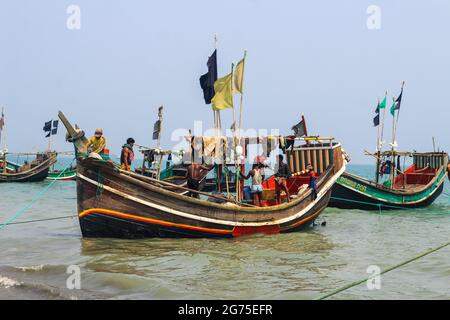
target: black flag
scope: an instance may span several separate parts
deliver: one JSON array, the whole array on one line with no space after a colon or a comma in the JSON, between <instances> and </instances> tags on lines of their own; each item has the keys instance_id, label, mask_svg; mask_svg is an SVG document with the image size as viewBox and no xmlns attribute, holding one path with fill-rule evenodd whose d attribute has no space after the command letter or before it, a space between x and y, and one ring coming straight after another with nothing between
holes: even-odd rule
<instances>
[{"instance_id":1,"label":"black flag","mask_svg":"<svg viewBox=\"0 0 450 320\"><path fill-rule=\"evenodd\" d=\"M161 128L161 121L159 120L157 120L154 125L153 134L153 140L157 140L159 139L159 135Z\"/></svg>"},{"instance_id":2,"label":"black flag","mask_svg":"<svg viewBox=\"0 0 450 320\"><path fill-rule=\"evenodd\" d=\"M395 101L395 105L394 110L399 110L400 108L402 98L403 88L402 86L401 91L401 92L397 99Z\"/></svg>"},{"instance_id":3,"label":"black flag","mask_svg":"<svg viewBox=\"0 0 450 320\"><path fill-rule=\"evenodd\" d=\"M52 135L56 135L57 134L59 121L58 120L54 120L56 121L53 121L53 128L51 133Z\"/></svg>"},{"instance_id":4,"label":"black flag","mask_svg":"<svg viewBox=\"0 0 450 320\"><path fill-rule=\"evenodd\" d=\"M304 119L297 124L295 125L291 128L294 132L296 137L301 137L306 135L306 131Z\"/></svg>"},{"instance_id":5,"label":"black flag","mask_svg":"<svg viewBox=\"0 0 450 320\"><path fill-rule=\"evenodd\" d=\"M51 130L52 125L52 121L48 121L50 122L46 122L43 128L43 131L46 132L50 132Z\"/></svg>"},{"instance_id":6,"label":"black flag","mask_svg":"<svg viewBox=\"0 0 450 320\"><path fill-rule=\"evenodd\" d=\"M214 84L218 77L217 68L217 59L216 54L217 50L215 50L211 56L209 58L207 64L208 68L208 72L200 77L200 85L203 91L204 99L206 104L210 104L211 103L211 99L214 97L215 93L214 88Z\"/></svg>"},{"instance_id":7,"label":"black flag","mask_svg":"<svg viewBox=\"0 0 450 320\"><path fill-rule=\"evenodd\" d=\"M59 121L57 120L53 121L51 121L45 122L43 129L44 132L47 133L46 138L48 138L52 135L56 135L57 134Z\"/></svg>"},{"instance_id":8,"label":"black flag","mask_svg":"<svg viewBox=\"0 0 450 320\"><path fill-rule=\"evenodd\" d=\"M378 104L376 108L375 113L378 114L374 117L373 122L375 127L377 127L379 125L380 121L380 104L378 101Z\"/></svg>"},{"instance_id":9,"label":"black flag","mask_svg":"<svg viewBox=\"0 0 450 320\"><path fill-rule=\"evenodd\" d=\"M377 127L379 125L380 121L380 116L378 112L377 115L374 117L373 122L375 127Z\"/></svg>"}]
</instances>

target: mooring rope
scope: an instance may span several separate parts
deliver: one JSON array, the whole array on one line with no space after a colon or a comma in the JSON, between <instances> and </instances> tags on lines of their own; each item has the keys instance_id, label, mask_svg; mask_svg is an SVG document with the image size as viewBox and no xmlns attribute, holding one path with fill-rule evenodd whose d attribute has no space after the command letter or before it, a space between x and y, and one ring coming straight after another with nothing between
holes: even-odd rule
<instances>
[{"instance_id":1,"label":"mooring rope","mask_svg":"<svg viewBox=\"0 0 450 320\"><path fill-rule=\"evenodd\" d=\"M450 242L447 243L435 248L429 250L414 257L402 262L383 271L378 274L370 276L361 280L353 282L345 286L326 294L318 297L313 300L323 300L335 295L339 293L361 284L376 277L389 272L419 259L446 247L450 245Z\"/></svg>"},{"instance_id":2,"label":"mooring rope","mask_svg":"<svg viewBox=\"0 0 450 320\"><path fill-rule=\"evenodd\" d=\"M52 180L50 184L34 197L30 203L21 209L17 211L17 212L4 222L0 224L0 230L4 229L7 225L11 224L28 210L33 207L33 205L43 197L54 185L58 180L57 179L61 177L67 169L71 167L75 159L74 157L68 166L66 166L56 178L55 180Z\"/></svg>"},{"instance_id":3,"label":"mooring rope","mask_svg":"<svg viewBox=\"0 0 450 320\"><path fill-rule=\"evenodd\" d=\"M77 216L75 215L67 215L69 216L65 216L50 218L40 219L24 221L16 222L9 223L8 225L14 225L31 223L47 221L54 220L58 220L70 218L77 218Z\"/></svg>"}]
</instances>

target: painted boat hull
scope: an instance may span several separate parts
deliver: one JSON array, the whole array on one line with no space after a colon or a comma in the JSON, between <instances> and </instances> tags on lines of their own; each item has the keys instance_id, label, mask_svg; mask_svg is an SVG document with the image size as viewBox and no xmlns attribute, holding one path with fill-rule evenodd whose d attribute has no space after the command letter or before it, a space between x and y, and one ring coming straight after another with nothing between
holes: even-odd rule
<instances>
[{"instance_id":1,"label":"painted boat hull","mask_svg":"<svg viewBox=\"0 0 450 320\"><path fill-rule=\"evenodd\" d=\"M61 171L53 171L48 173L47 180L69 181L75 181L76 179L76 170L71 170L66 172L61 175Z\"/></svg>"},{"instance_id":2,"label":"painted boat hull","mask_svg":"<svg viewBox=\"0 0 450 320\"><path fill-rule=\"evenodd\" d=\"M308 190L299 198L275 207L245 207L229 206L208 201L187 197L154 185L149 178L132 173L125 173L93 159L78 160L77 188L79 221L83 237L99 237L132 239L157 237L168 238L230 238L256 233L275 234L299 231L311 225L327 206L331 195L332 185L345 169L345 163L338 167L331 167L318 183L319 192L317 199L313 198L312 190Z\"/></svg>"},{"instance_id":3,"label":"painted boat hull","mask_svg":"<svg viewBox=\"0 0 450 320\"><path fill-rule=\"evenodd\" d=\"M379 210L389 210L426 207L433 203L438 196L442 193L445 179L447 175L446 170L441 170L435 181L428 186L424 186L423 190L410 194L403 194L386 189L379 185L377 187L373 184L369 183L364 179L357 176L345 173L337 180L333 188L329 206L344 209Z\"/></svg>"}]
</instances>

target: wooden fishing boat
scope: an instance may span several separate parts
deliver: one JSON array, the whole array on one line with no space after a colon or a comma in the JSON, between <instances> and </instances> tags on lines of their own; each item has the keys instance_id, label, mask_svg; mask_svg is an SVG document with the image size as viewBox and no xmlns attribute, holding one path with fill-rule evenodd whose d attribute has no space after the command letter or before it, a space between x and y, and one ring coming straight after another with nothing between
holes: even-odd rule
<instances>
[{"instance_id":1,"label":"wooden fishing boat","mask_svg":"<svg viewBox=\"0 0 450 320\"><path fill-rule=\"evenodd\" d=\"M76 174L77 170L75 169L70 169L72 170L67 170L63 172L60 170L55 170L49 171L47 178L47 180L52 180L71 181L75 181L76 179Z\"/></svg>"},{"instance_id":2,"label":"wooden fishing boat","mask_svg":"<svg viewBox=\"0 0 450 320\"><path fill-rule=\"evenodd\" d=\"M413 158L413 164L403 171L395 176L394 185L377 183L350 173L346 172L339 178L333 188L332 196L330 202L330 206L346 209L358 209L369 210L409 208L414 208L428 206L442 193L445 179L447 175L448 155L443 152L438 153L434 152L426 153L405 153L395 152L396 156L404 156Z\"/></svg>"},{"instance_id":3,"label":"wooden fishing boat","mask_svg":"<svg viewBox=\"0 0 450 320\"><path fill-rule=\"evenodd\" d=\"M448 155L444 152L430 152L426 153L410 152L401 152L397 151L396 133L405 82L403 81L400 94L397 98L393 97L393 103L390 109L392 117L392 141L390 145L390 150L382 151L383 145L384 120L386 109L387 91L382 102L378 101L373 122L378 131L376 153L365 151L366 155L373 157L376 161L375 179L374 181L346 172L338 179L333 189L330 206L348 209L379 210L414 208L428 206L442 193L444 180L447 175ZM408 167L405 163L411 163ZM433 137L433 147L435 142Z\"/></svg>"},{"instance_id":4,"label":"wooden fishing boat","mask_svg":"<svg viewBox=\"0 0 450 320\"><path fill-rule=\"evenodd\" d=\"M256 233L276 234L297 231L312 224L322 211L327 207L333 185L336 180L345 170L346 163L340 145L331 138L315 138L292 149L288 156L288 162L295 173L309 162L313 162L317 173L317 194L310 188L303 188L304 177L293 177L290 185L296 186L294 197L288 202L261 207L257 207L226 198L222 198L209 193L197 192L201 196L199 199L180 194L172 190L176 185L132 172L123 171L111 161L100 160L86 156L86 139L82 131L76 131L61 112L59 116L66 127L71 141L75 144L77 157L77 193L78 211L81 230L84 237L141 238L154 237L234 237ZM207 201L213 199L219 201Z\"/></svg>"},{"instance_id":5,"label":"wooden fishing boat","mask_svg":"<svg viewBox=\"0 0 450 320\"><path fill-rule=\"evenodd\" d=\"M6 160L6 154L0 162L0 182L36 182L45 180L48 175L50 167L56 162L57 154L52 152L45 153L40 153L36 154L36 158L32 162L21 165L15 164Z\"/></svg>"}]
</instances>

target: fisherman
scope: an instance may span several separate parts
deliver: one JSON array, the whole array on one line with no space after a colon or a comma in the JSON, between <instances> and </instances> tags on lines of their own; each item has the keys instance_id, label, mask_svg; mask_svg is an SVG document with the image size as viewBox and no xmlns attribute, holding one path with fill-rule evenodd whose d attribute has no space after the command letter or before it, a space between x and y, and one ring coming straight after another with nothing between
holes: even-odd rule
<instances>
[{"instance_id":1,"label":"fisherman","mask_svg":"<svg viewBox=\"0 0 450 320\"><path fill-rule=\"evenodd\" d=\"M252 178L251 192L253 196L254 204L257 205L262 206L262 201L261 203L262 197L263 188L262 183L263 179L262 172L262 164L258 163L254 163L252 169L244 178L245 179L249 179L251 176Z\"/></svg>"},{"instance_id":2,"label":"fisherman","mask_svg":"<svg viewBox=\"0 0 450 320\"><path fill-rule=\"evenodd\" d=\"M289 191L287 187L287 179L291 177L291 173L289 169L288 165L283 162L284 158L282 154L278 155L278 170L276 174L275 175L275 179L277 203L280 204L282 203L281 198L281 191L284 191L286 194L288 203L290 200L290 196Z\"/></svg>"},{"instance_id":3,"label":"fisherman","mask_svg":"<svg viewBox=\"0 0 450 320\"><path fill-rule=\"evenodd\" d=\"M133 148L135 141L133 138L128 138L125 145L123 145L121 153L121 169L127 171L131 171L131 165L134 159L134 153Z\"/></svg>"},{"instance_id":4,"label":"fisherman","mask_svg":"<svg viewBox=\"0 0 450 320\"><path fill-rule=\"evenodd\" d=\"M89 139L87 144L86 146L89 153L96 153L98 154L103 153L106 147L106 140L103 136L103 131L100 127L95 130L94 136L93 136Z\"/></svg>"},{"instance_id":5,"label":"fisherman","mask_svg":"<svg viewBox=\"0 0 450 320\"><path fill-rule=\"evenodd\" d=\"M192 190L199 191L200 191L200 181L202 177L201 175L201 171L204 170L209 171L211 170L213 166L205 166L201 164L197 163L191 163L188 167L188 174L187 187ZM191 191L189 195L189 196L197 198L199 198L199 194L197 192L193 192Z\"/></svg>"},{"instance_id":6,"label":"fisherman","mask_svg":"<svg viewBox=\"0 0 450 320\"><path fill-rule=\"evenodd\" d=\"M316 174L313 169L312 165L309 163L308 162L306 169L301 172L301 175L304 176L308 176L310 177L308 186L313 189L313 198L316 199L317 197L318 190L316 182Z\"/></svg>"}]
</instances>

